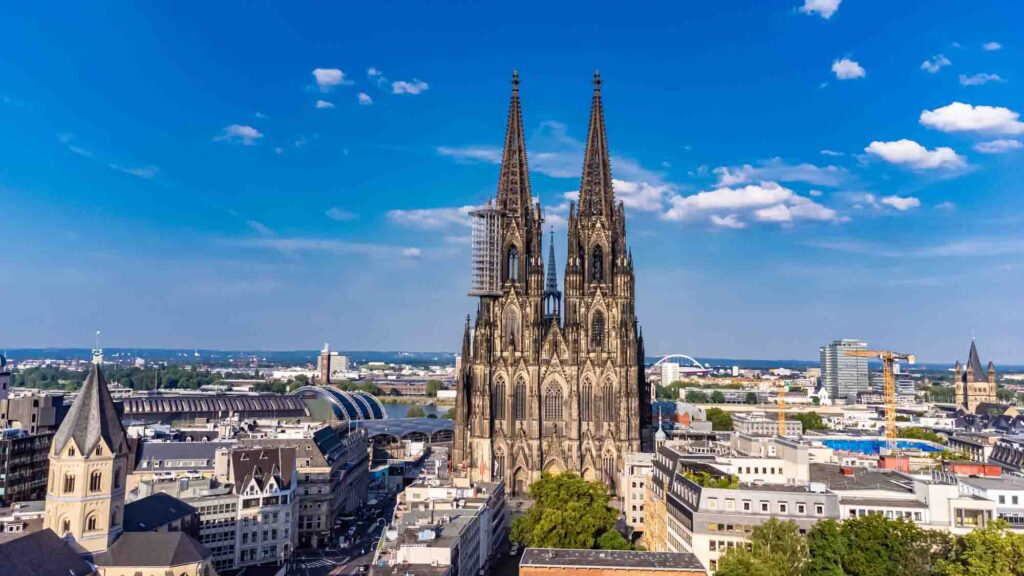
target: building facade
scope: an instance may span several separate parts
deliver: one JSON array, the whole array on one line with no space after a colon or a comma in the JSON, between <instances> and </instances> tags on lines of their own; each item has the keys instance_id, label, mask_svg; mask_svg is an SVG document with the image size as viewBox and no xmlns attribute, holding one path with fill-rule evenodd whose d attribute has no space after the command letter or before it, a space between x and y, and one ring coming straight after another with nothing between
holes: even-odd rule
<instances>
[{"instance_id":1,"label":"building facade","mask_svg":"<svg viewBox=\"0 0 1024 576\"><path fill-rule=\"evenodd\" d=\"M828 390L829 397L834 401L839 400L855 401L857 393L869 390L870 386L867 358L846 355L846 350L866 350L866 342L850 339L836 340L820 349L820 357L823 387Z\"/></svg>"},{"instance_id":2,"label":"building facade","mask_svg":"<svg viewBox=\"0 0 1024 576\"><path fill-rule=\"evenodd\" d=\"M962 409L969 413L974 413L979 405L985 403L993 404L998 403L996 379L997 374L994 364L990 361L985 369L983 370L974 340L972 340L967 362L963 367L958 360L954 366L955 400L957 407Z\"/></svg>"},{"instance_id":3,"label":"building facade","mask_svg":"<svg viewBox=\"0 0 1024 576\"><path fill-rule=\"evenodd\" d=\"M473 294L479 297L475 323L467 321L462 344L462 372L457 375L457 389L454 463L477 480L503 480L513 494L520 495L543 472L575 471L586 478L615 485L626 453L652 449L650 391L643 368L643 341L635 314L633 261L626 243L624 204L615 200L605 131L599 78L596 74L579 201L570 205L563 299L558 287L553 245L549 249L548 273L545 281L541 207L531 196L519 96L518 74L513 77L513 90L496 199L480 217L488 221L487 246L497 263L496 278L482 290L475 284ZM474 266L480 263L474 247Z\"/></svg>"},{"instance_id":4,"label":"building facade","mask_svg":"<svg viewBox=\"0 0 1024 576\"><path fill-rule=\"evenodd\" d=\"M296 454L295 448L254 448L250 449L235 449L230 456L229 482L233 483L237 506L235 566L242 566L287 560L294 550L297 540L297 512L296 501L297 475L295 466Z\"/></svg>"}]
</instances>

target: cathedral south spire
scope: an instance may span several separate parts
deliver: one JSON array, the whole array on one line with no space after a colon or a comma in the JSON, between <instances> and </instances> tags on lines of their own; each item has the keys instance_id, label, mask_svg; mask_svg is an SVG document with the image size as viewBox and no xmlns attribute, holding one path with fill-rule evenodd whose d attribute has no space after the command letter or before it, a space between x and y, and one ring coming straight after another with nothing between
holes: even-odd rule
<instances>
[{"instance_id":1,"label":"cathedral south spire","mask_svg":"<svg viewBox=\"0 0 1024 576\"><path fill-rule=\"evenodd\" d=\"M593 83L594 87L588 133L586 143L583 174L581 181L579 202L580 214L583 218L596 216L610 218L614 204L611 170L603 114L601 95L601 81L599 72L595 71Z\"/></svg>"},{"instance_id":2,"label":"cathedral south spire","mask_svg":"<svg viewBox=\"0 0 1024 576\"><path fill-rule=\"evenodd\" d=\"M513 71L512 91L497 196L498 207L518 215L530 212L532 201L528 174L527 159L519 94L519 72Z\"/></svg>"}]
</instances>

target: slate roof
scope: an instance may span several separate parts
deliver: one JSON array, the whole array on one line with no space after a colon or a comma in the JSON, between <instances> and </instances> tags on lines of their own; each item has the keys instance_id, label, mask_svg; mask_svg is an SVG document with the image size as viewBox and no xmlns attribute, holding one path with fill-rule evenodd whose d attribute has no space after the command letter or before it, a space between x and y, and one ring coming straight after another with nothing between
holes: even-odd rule
<instances>
[{"instance_id":1,"label":"slate roof","mask_svg":"<svg viewBox=\"0 0 1024 576\"><path fill-rule=\"evenodd\" d=\"M195 563L208 559L211 553L206 547L184 532L124 532L107 551L96 557L96 565L104 567L172 567Z\"/></svg>"},{"instance_id":2,"label":"slate roof","mask_svg":"<svg viewBox=\"0 0 1024 576\"><path fill-rule=\"evenodd\" d=\"M195 461L202 460L208 461L207 467L212 469L217 449L222 448L230 449L237 446L236 441L194 442L141 441L138 445L135 457L135 468L139 469L144 461L161 462L187 460ZM159 468L150 468L149 471L171 470L178 469L183 467L170 467L165 464ZM204 468L201 466L185 466L184 469Z\"/></svg>"},{"instance_id":3,"label":"slate roof","mask_svg":"<svg viewBox=\"0 0 1024 576\"><path fill-rule=\"evenodd\" d=\"M23 576L86 576L94 573L92 567L67 546L68 545L49 528L36 532L30 533L6 543L0 546L0 574Z\"/></svg>"},{"instance_id":4,"label":"slate roof","mask_svg":"<svg viewBox=\"0 0 1024 576\"><path fill-rule=\"evenodd\" d=\"M83 454L90 454L102 438L112 450L118 453L127 453L126 435L118 412L111 396L101 368L98 364L93 364L92 368L63 422L53 438L52 445L55 452L62 452L69 442L73 439Z\"/></svg>"},{"instance_id":5,"label":"slate roof","mask_svg":"<svg viewBox=\"0 0 1024 576\"><path fill-rule=\"evenodd\" d=\"M648 572L669 571L692 571L702 574L706 573L703 566L696 556L690 553L576 549L527 548L520 561L520 566L552 568L591 568L602 569L627 567L632 570L641 569Z\"/></svg>"},{"instance_id":6,"label":"slate roof","mask_svg":"<svg viewBox=\"0 0 1024 576\"><path fill-rule=\"evenodd\" d=\"M252 478L256 480L261 489L267 485L271 478L275 478L280 488L287 489L291 484L295 468L295 461L296 449L291 447L236 449L231 454L231 463L236 493L241 494Z\"/></svg>"},{"instance_id":7,"label":"slate roof","mask_svg":"<svg viewBox=\"0 0 1024 576\"><path fill-rule=\"evenodd\" d=\"M196 512L195 508L182 500L161 492L149 496L125 505L123 529L127 532L134 532L151 531L181 518L192 515Z\"/></svg>"}]
</instances>

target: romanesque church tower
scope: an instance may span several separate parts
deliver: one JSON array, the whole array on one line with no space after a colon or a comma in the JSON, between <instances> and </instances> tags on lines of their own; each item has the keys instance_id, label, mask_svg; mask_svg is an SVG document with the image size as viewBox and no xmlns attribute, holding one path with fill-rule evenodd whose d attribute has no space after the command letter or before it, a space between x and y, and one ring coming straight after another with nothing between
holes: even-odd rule
<instances>
[{"instance_id":1,"label":"romanesque church tower","mask_svg":"<svg viewBox=\"0 0 1024 576\"><path fill-rule=\"evenodd\" d=\"M997 396L996 371L994 364L990 361L984 370L973 339L966 363L963 367L958 360L954 367L955 401L958 408L973 414L980 404L994 404L998 402Z\"/></svg>"},{"instance_id":2,"label":"romanesque church tower","mask_svg":"<svg viewBox=\"0 0 1024 576\"><path fill-rule=\"evenodd\" d=\"M480 296L475 322L467 321L463 339L461 372L458 376L454 462L474 478L504 479L512 492L520 495L543 472L574 471L589 479L602 480L613 488L625 452L651 450L651 394L645 378L643 344L635 314L635 292L632 255L627 247L624 206L615 200L602 106L600 77L596 74L578 204L570 206L563 296L558 290L553 248L546 280L544 274L542 212L531 196L517 74L513 78L513 89L497 193L493 204L500 216L496 241L500 251L500 291Z\"/></svg>"},{"instance_id":3,"label":"romanesque church tower","mask_svg":"<svg viewBox=\"0 0 1024 576\"><path fill-rule=\"evenodd\" d=\"M92 367L69 412L52 440L44 522L44 526L70 542L75 550L83 554L93 554L105 551L122 532L128 452L127 437L111 396L100 366L101 357L97 354Z\"/></svg>"}]
</instances>

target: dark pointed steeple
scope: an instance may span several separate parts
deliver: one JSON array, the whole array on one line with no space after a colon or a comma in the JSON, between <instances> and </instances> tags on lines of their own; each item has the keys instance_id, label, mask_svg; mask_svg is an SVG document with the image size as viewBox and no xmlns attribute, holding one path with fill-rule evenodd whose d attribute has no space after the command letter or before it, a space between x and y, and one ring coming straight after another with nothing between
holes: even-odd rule
<instances>
[{"instance_id":1,"label":"dark pointed steeple","mask_svg":"<svg viewBox=\"0 0 1024 576\"><path fill-rule=\"evenodd\" d=\"M984 381L984 375L987 373L983 369L976 347L975 341L972 340L967 366L967 371L973 374L973 381Z\"/></svg>"},{"instance_id":2,"label":"dark pointed steeple","mask_svg":"<svg viewBox=\"0 0 1024 576\"><path fill-rule=\"evenodd\" d=\"M604 122L600 88L601 82L599 72L594 72L594 89L589 127L580 190L579 204L581 217L598 216L611 217L614 204L611 169Z\"/></svg>"},{"instance_id":3,"label":"dark pointed steeple","mask_svg":"<svg viewBox=\"0 0 1024 576\"><path fill-rule=\"evenodd\" d=\"M551 294L558 293L558 284L556 267L555 262L554 235L553 227L552 226L546 277L545 290L545 294Z\"/></svg>"},{"instance_id":4,"label":"dark pointed steeple","mask_svg":"<svg viewBox=\"0 0 1024 576\"><path fill-rule=\"evenodd\" d=\"M126 435L99 363L94 362L91 370L65 418L52 441L52 451L56 454L61 454L70 441L74 440L83 455L91 454L101 439L106 442L110 450L117 454L127 450Z\"/></svg>"},{"instance_id":5,"label":"dark pointed steeple","mask_svg":"<svg viewBox=\"0 0 1024 576\"><path fill-rule=\"evenodd\" d=\"M509 113L501 169L497 193L497 207L519 214L528 213L532 205L527 163L527 157L524 137L522 115L519 96L519 79L518 72L514 70L512 82L513 87Z\"/></svg>"}]
</instances>

